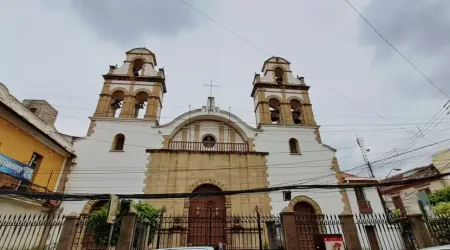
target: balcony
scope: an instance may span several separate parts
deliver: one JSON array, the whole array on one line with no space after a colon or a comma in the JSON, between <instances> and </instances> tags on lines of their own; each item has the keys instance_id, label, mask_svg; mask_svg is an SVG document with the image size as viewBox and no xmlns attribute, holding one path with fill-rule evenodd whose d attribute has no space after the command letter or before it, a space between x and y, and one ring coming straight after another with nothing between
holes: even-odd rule
<instances>
[{"instance_id":1,"label":"balcony","mask_svg":"<svg viewBox=\"0 0 450 250\"><path fill-rule=\"evenodd\" d=\"M370 201L357 201L360 213L365 214L369 214L373 213L373 210L371 206Z\"/></svg>"},{"instance_id":2,"label":"balcony","mask_svg":"<svg viewBox=\"0 0 450 250\"><path fill-rule=\"evenodd\" d=\"M21 181L21 180L17 178L0 172L0 190L6 190L22 192L35 193L55 193L53 192L48 190L47 188L30 183L25 183ZM37 202L49 207L58 207L60 203L59 201L49 200L37 198L28 198L30 199Z\"/></svg>"},{"instance_id":3,"label":"balcony","mask_svg":"<svg viewBox=\"0 0 450 250\"><path fill-rule=\"evenodd\" d=\"M170 150L175 150L196 151L219 152L248 152L249 148L247 143L223 143L219 142L212 144L208 144L206 145L202 142L196 142L176 141L170 141L168 148Z\"/></svg>"}]
</instances>

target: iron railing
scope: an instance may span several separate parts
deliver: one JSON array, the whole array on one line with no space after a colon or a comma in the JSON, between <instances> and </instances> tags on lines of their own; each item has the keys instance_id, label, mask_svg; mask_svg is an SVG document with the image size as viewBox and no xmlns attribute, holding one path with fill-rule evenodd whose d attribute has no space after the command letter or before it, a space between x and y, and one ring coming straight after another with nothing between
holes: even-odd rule
<instances>
[{"instance_id":1,"label":"iron railing","mask_svg":"<svg viewBox=\"0 0 450 250\"><path fill-rule=\"evenodd\" d=\"M26 183L19 179L15 177L8 175L4 173L0 173L0 190L8 190L24 192L32 193L36 192L43 193L54 193L46 188L32 183ZM60 202L58 201L44 199L36 198L32 198L32 200L38 201L38 202L51 207L55 207L59 206Z\"/></svg>"},{"instance_id":2,"label":"iron railing","mask_svg":"<svg viewBox=\"0 0 450 250\"><path fill-rule=\"evenodd\" d=\"M81 215L78 222L75 236L72 245L72 249L81 249L85 250L92 249L106 250L108 242L111 225L106 223L106 220L104 221L93 220L93 215ZM113 232L111 240L111 245L113 248L117 244L120 233L120 226L121 222L119 219L113 226Z\"/></svg>"},{"instance_id":3,"label":"iron railing","mask_svg":"<svg viewBox=\"0 0 450 250\"><path fill-rule=\"evenodd\" d=\"M411 222L406 218L402 217L390 218L384 214L360 214L358 215L354 215L354 221L356 225L362 249L367 250L373 249L400 250L409 250L416 249L416 244L414 240L415 239L411 228Z\"/></svg>"},{"instance_id":4,"label":"iron railing","mask_svg":"<svg viewBox=\"0 0 450 250\"><path fill-rule=\"evenodd\" d=\"M262 249L269 250L274 249L278 250L285 249L281 222L281 218L276 216L218 216L198 217L194 216L190 217L178 216L161 216L155 221L151 222L147 220L138 218L134 235L133 249L149 249L170 248L188 246L209 246L218 247L221 245L223 250L258 250Z\"/></svg>"},{"instance_id":5,"label":"iron railing","mask_svg":"<svg viewBox=\"0 0 450 250\"><path fill-rule=\"evenodd\" d=\"M310 215L307 214L303 215L295 215L295 222L297 234L298 242L298 250L309 250L316 249L319 241L321 241L320 237L327 235L335 237L343 237L342 232L342 224L339 217L336 215ZM345 245L341 247L344 249Z\"/></svg>"},{"instance_id":6,"label":"iron railing","mask_svg":"<svg viewBox=\"0 0 450 250\"><path fill-rule=\"evenodd\" d=\"M181 150L196 151L200 151L233 152L247 152L249 151L247 143L225 143L217 142L213 144L210 144L207 146L204 145L203 142L198 142L176 141L170 141L169 144L169 149L172 150Z\"/></svg>"},{"instance_id":7,"label":"iron railing","mask_svg":"<svg viewBox=\"0 0 450 250\"><path fill-rule=\"evenodd\" d=\"M437 215L432 218L427 218L427 222L430 232L432 236L439 245L441 245L450 244L450 214L440 214L442 215Z\"/></svg>"},{"instance_id":8,"label":"iron railing","mask_svg":"<svg viewBox=\"0 0 450 250\"><path fill-rule=\"evenodd\" d=\"M0 249L31 249L35 250L40 249L56 249L57 244L59 239L64 220L64 216L55 216L44 214L17 214L13 215L0 215Z\"/></svg>"}]
</instances>

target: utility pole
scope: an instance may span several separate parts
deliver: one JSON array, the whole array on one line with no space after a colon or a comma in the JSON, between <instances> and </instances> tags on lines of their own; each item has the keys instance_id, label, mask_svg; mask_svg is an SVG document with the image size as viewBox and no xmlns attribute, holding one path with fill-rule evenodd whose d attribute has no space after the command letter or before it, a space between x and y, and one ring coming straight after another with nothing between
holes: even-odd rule
<instances>
[{"instance_id":1,"label":"utility pole","mask_svg":"<svg viewBox=\"0 0 450 250\"><path fill-rule=\"evenodd\" d=\"M359 146L361 150L362 155L366 165L367 165L368 169L369 169L370 175L373 178L375 178L375 176L371 165L369 160L368 159L366 152L370 151L369 149L365 149L364 145L364 141L362 137L358 137L357 139L357 143ZM390 210L388 209L383 196L382 195L379 187L377 185L376 189L382 204L384 211L385 209L386 215L389 215L390 214Z\"/></svg>"}]
</instances>

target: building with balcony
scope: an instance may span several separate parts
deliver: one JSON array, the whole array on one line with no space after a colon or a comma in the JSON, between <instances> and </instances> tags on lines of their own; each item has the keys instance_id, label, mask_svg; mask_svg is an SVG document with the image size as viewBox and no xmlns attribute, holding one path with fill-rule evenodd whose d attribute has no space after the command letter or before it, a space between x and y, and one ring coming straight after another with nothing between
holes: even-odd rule
<instances>
[{"instance_id":1,"label":"building with balcony","mask_svg":"<svg viewBox=\"0 0 450 250\"><path fill-rule=\"evenodd\" d=\"M77 162L71 168L67 183L67 192L77 193L148 194L186 193L242 190L297 183L303 180L309 180L308 184L335 184L342 183L336 174L340 172L334 149L322 143L318 125L315 120L309 95L309 88L303 77L293 75L288 61L279 57L272 57L263 62L262 73L253 75L253 82L243 83L253 100L253 108L257 127L251 126L232 113L219 109L213 96L208 96L206 105L181 114L166 124L160 124L161 111L166 104L163 97L167 94L165 70L157 68L156 55L146 48L137 48L126 52L124 63L120 66L110 66L109 71L103 76L104 80L95 112L90 118L91 123L86 136L75 141L74 145L77 155ZM263 214L280 213L283 209L301 214L350 213L350 206L345 192L340 190L329 190L325 199L322 193L311 190L293 191L291 200L283 200L282 192L234 195L214 198L212 207L208 197L197 197L190 199L171 199L147 200L157 208L164 206L168 213L186 216L202 215L207 211L218 215L231 214L252 214L257 205ZM66 201L64 205L64 212L89 213L95 205L95 201Z\"/></svg>"},{"instance_id":2,"label":"building with balcony","mask_svg":"<svg viewBox=\"0 0 450 250\"><path fill-rule=\"evenodd\" d=\"M55 129L54 124L58 112L45 101L41 100L26 100L22 103L15 98L4 85L0 83L0 190L30 192L50 192L61 191L65 181L61 181L69 167L74 156L70 138L61 134ZM39 199L32 199L7 196L0 193L0 213L36 213L53 211L59 206L59 202Z\"/></svg>"},{"instance_id":3,"label":"building with balcony","mask_svg":"<svg viewBox=\"0 0 450 250\"><path fill-rule=\"evenodd\" d=\"M388 208L402 215L411 214L420 214L422 212L418 204L419 200L418 193L423 191L427 195L436 190L450 186L450 181L447 176L442 178L435 180L412 184L399 185L390 187L383 187L380 189L385 199ZM432 156L432 163L426 166L414 168L388 178L384 181L396 181L428 177L444 173L448 173L450 166L450 154L448 149L443 151L439 152Z\"/></svg>"}]
</instances>

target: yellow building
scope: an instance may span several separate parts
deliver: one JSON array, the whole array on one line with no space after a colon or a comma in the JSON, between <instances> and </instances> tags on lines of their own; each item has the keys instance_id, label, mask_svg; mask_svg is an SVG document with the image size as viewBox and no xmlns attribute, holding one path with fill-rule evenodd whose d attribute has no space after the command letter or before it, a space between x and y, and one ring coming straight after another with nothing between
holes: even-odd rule
<instances>
[{"instance_id":1,"label":"yellow building","mask_svg":"<svg viewBox=\"0 0 450 250\"><path fill-rule=\"evenodd\" d=\"M57 115L57 111L44 100L25 100L21 102L11 95L6 87L0 83L0 190L14 190L28 192L50 192L63 191L65 177L74 157L72 150L72 138L59 133L54 126ZM0 214L7 213L44 212L51 211L58 207L58 202L12 197L0 194Z\"/></svg>"}]
</instances>

